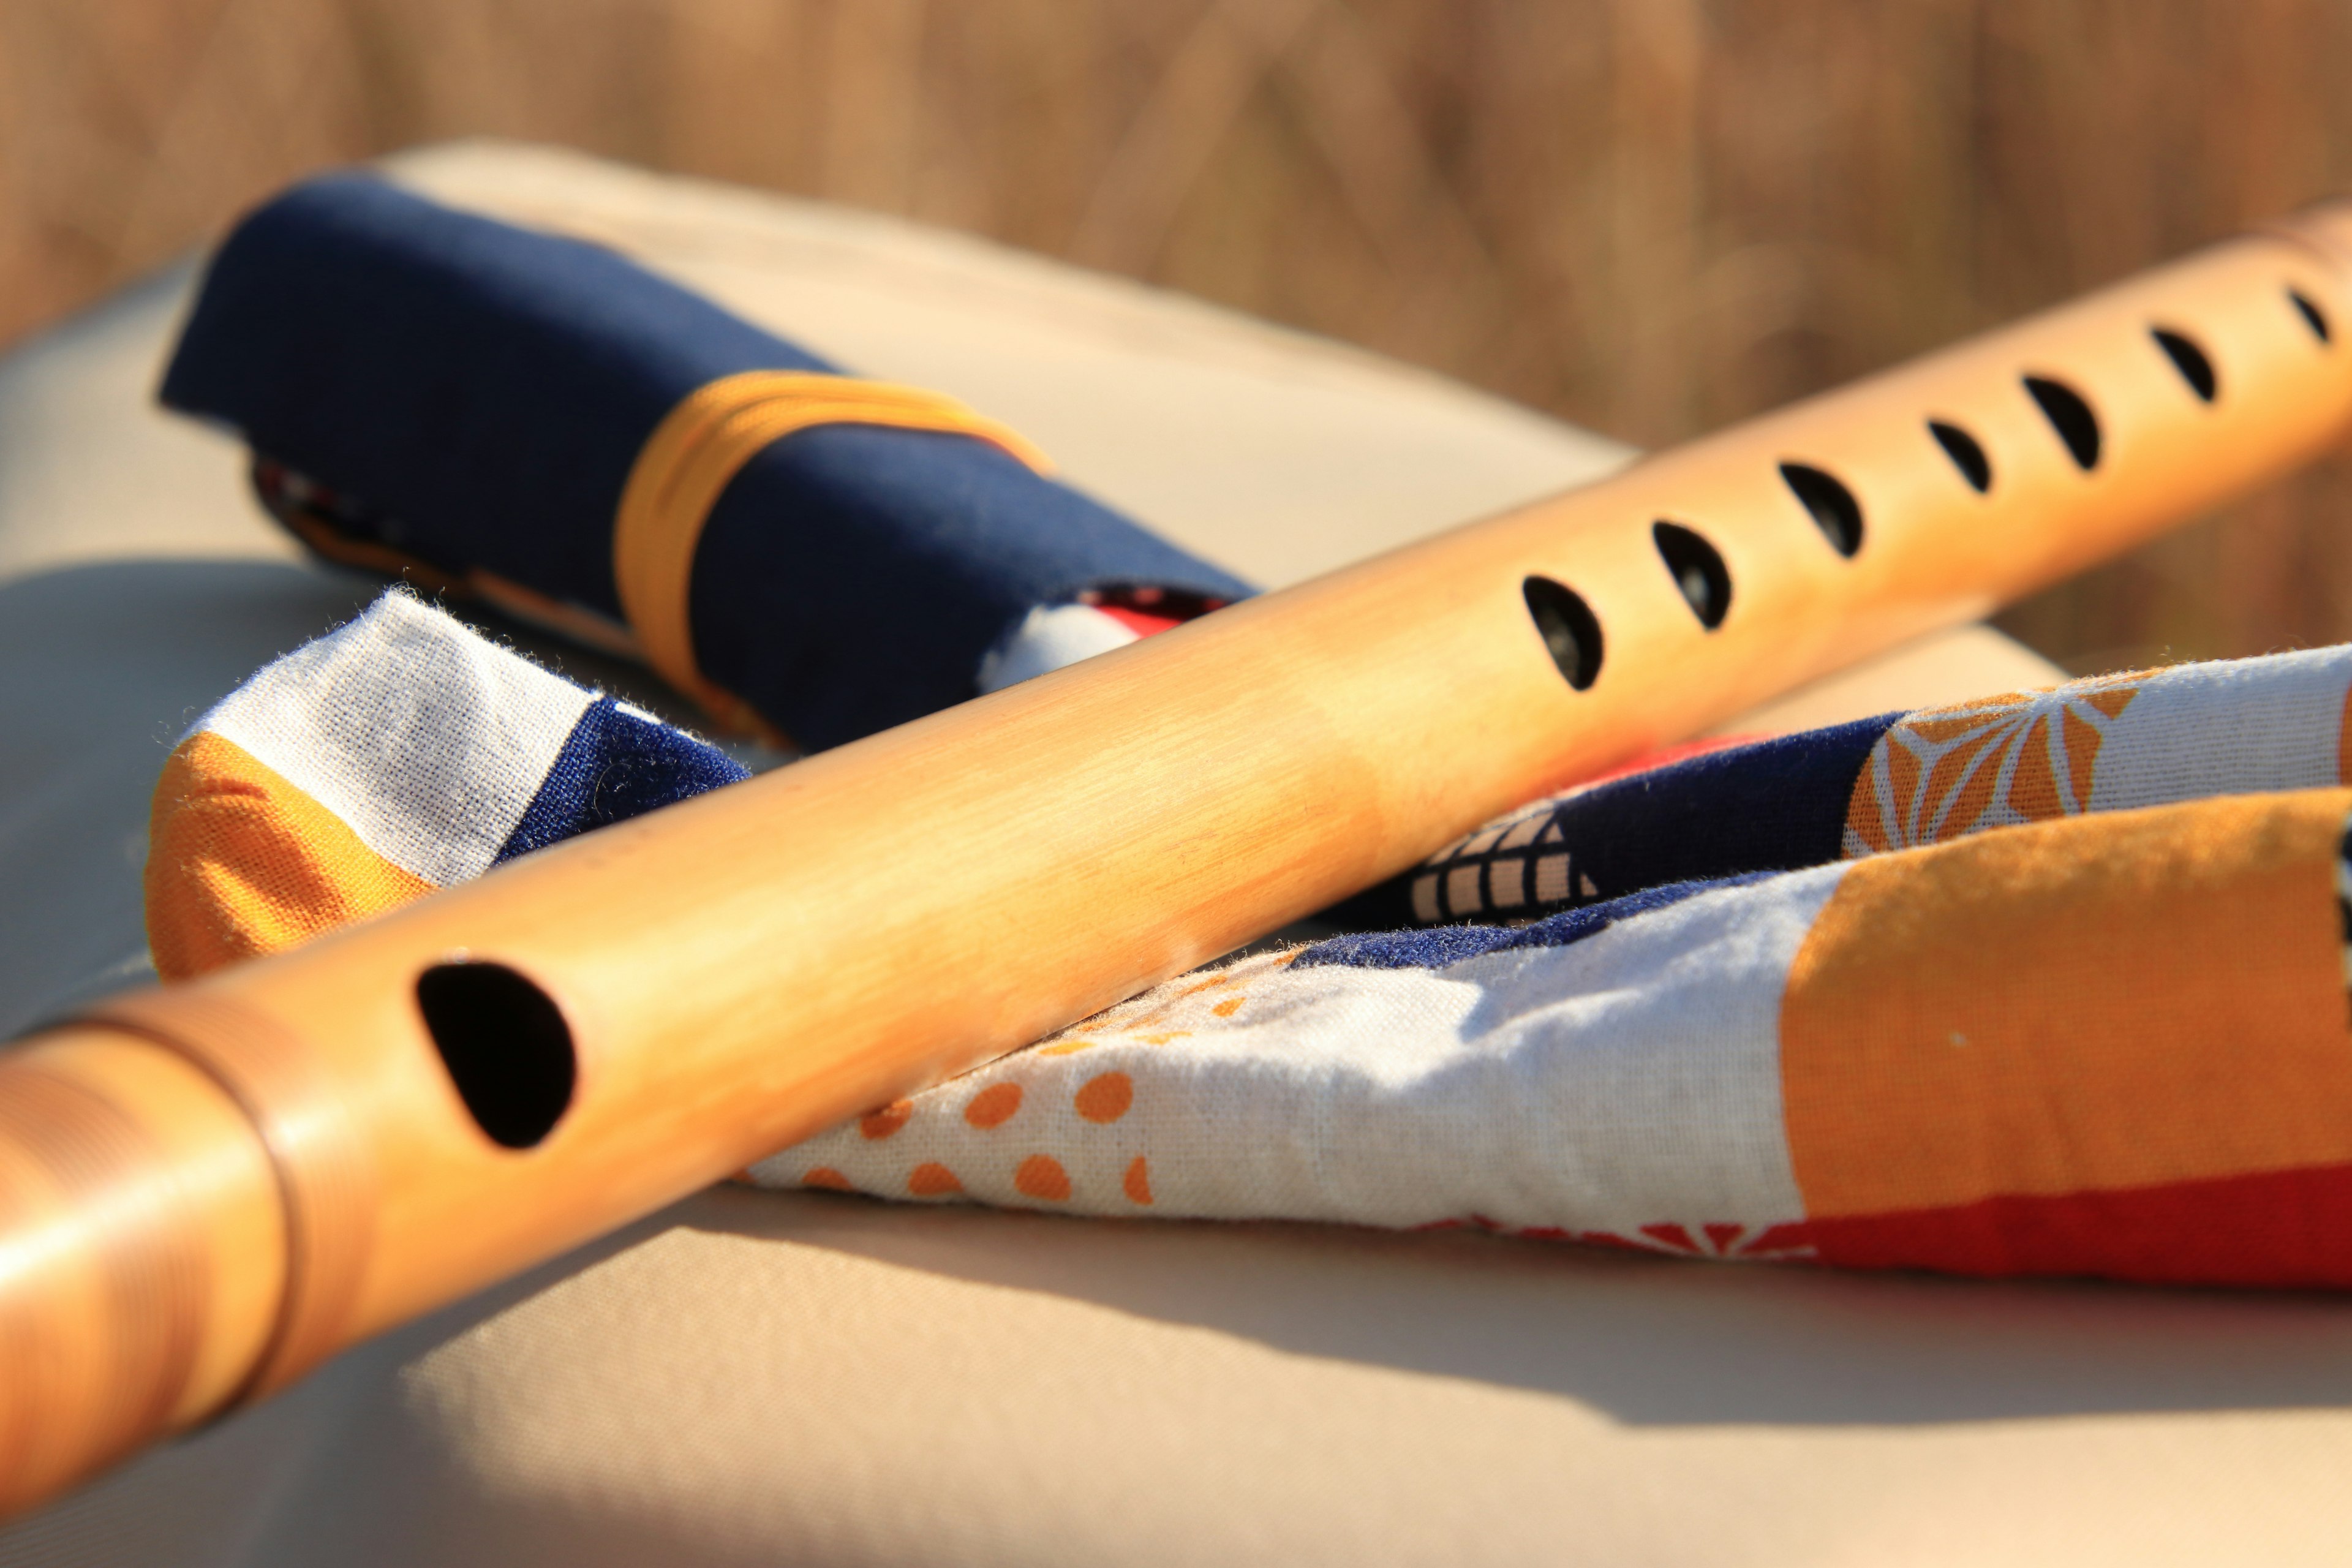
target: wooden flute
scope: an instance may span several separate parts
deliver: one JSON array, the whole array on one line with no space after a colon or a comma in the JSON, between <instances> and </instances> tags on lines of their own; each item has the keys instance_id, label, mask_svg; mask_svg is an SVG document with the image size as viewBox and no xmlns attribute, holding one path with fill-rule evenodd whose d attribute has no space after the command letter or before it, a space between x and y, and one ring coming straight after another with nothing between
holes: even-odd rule
<instances>
[{"instance_id":1,"label":"wooden flute","mask_svg":"<svg viewBox=\"0 0 2352 1568\"><path fill-rule=\"evenodd\" d=\"M1212 615L1166 634L539 854L291 952L100 1004L0 1056L0 1512L26 1508L164 1435L275 1391L341 1349L628 1222L808 1134L1040 1037L1401 870L1498 813L1924 631L1965 620L2137 543L2315 455L2352 423L2352 204L2232 240L2044 314L1643 461L1601 482Z\"/></svg>"}]
</instances>

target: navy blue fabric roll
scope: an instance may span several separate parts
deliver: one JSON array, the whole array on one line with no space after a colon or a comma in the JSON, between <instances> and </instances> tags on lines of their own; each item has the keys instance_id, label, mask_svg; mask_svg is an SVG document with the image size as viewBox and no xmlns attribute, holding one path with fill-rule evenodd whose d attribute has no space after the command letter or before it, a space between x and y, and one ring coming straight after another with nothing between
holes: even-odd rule
<instances>
[{"instance_id":1,"label":"navy blue fabric roll","mask_svg":"<svg viewBox=\"0 0 2352 1568\"><path fill-rule=\"evenodd\" d=\"M601 247L454 211L367 175L341 174L300 185L249 216L215 256L161 393L169 406L236 428L253 447L279 510L297 503L337 538L413 560L457 583L482 572L615 622L622 614L611 560L614 511L640 447L681 398L718 378L753 369L835 373L835 367ZM1171 619L1248 595L1251 588L985 441L958 434L831 424L773 443L738 472L709 512L694 561L689 612L700 671L810 750L847 741L971 697L981 665L1038 608L1084 602L1140 603Z\"/></svg>"}]
</instances>

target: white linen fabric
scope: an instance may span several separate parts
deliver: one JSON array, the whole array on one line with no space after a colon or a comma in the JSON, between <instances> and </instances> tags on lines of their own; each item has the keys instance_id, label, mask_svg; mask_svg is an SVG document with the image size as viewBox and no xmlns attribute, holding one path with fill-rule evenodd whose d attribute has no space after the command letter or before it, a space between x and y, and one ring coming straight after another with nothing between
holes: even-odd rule
<instances>
[{"instance_id":1,"label":"white linen fabric","mask_svg":"<svg viewBox=\"0 0 2352 1568\"><path fill-rule=\"evenodd\" d=\"M1489 952L1435 969L1294 965L1297 950L1258 955L1174 982L911 1101L898 1114L846 1124L752 1167L755 1182L797 1187L822 1170L862 1192L1128 1215L1322 1219L1400 1228L1456 1224L1470 1215L1494 1228L1639 1236L1664 1222L1733 1241L1804 1218L1781 1119L1778 1014L1790 963L1843 868L1833 866L1702 895L1620 923L1571 945ZM953 1172L957 1188L926 1193L911 1171ZM1016 1112L1024 1119L1015 1142L998 1131Z\"/></svg>"},{"instance_id":2,"label":"white linen fabric","mask_svg":"<svg viewBox=\"0 0 2352 1568\"><path fill-rule=\"evenodd\" d=\"M985 694L1139 640L1139 634L1097 609L1083 604L1038 606L1028 612L1003 644L984 656L976 676L976 688Z\"/></svg>"},{"instance_id":3,"label":"white linen fabric","mask_svg":"<svg viewBox=\"0 0 2352 1568\"><path fill-rule=\"evenodd\" d=\"M1135 1225L730 1189L702 1194L569 1258L342 1357L301 1385L0 1532L0 1564L35 1564L1461 1563L2333 1563L2352 1524L2352 1322L2336 1301L1710 1268L1482 1237L1292 1226ZM600 237L842 359L986 405L1054 450L1077 480L1189 546L1271 584L1593 474L1622 452L1441 382L1194 305L881 219L651 177L532 149L472 145L418 154L398 171L446 199ZM0 1008L10 1027L137 973L146 796L174 736L257 668L359 611L373 587L300 564L249 507L231 445L152 414L146 402L186 280L176 273L0 361ZM1781 729L2045 683L2057 675L1989 632L1916 648L1745 721ZM626 670L546 648L551 665L669 711Z\"/></svg>"},{"instance_id":4,"label":"white linen fabric","mask_svg":"<svg viewBox=\"0 0 2352 1568\"><path fill-rule=\"evenodd\" d=\"M403 593L389 593L351 625L271 664L205 715L196 727L229 741L343 820L375 854L437 888L470 879L488 869L530 805L546 772L596 695L477 637L447 635L446 618Z\"/></svg>"}]
</instances>

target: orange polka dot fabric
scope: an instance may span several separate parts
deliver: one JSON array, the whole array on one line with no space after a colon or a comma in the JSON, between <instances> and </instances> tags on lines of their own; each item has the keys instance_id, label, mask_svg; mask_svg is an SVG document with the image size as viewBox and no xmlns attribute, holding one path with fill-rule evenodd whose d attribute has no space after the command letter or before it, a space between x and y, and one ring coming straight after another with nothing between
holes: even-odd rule
<instances>
[{"instance_id":1,"label":"orange polka dot fabric","mask_svg":"<svg viewBox=\"0 0 2352 1568\"><path fill-rule=\"evenodd\" d=\"M892 1105L786 1154L754 1166L749 1179L764 1185L824 1186L893 1197L971 1201L1092 1213L1145 1213L1154 1208L1150 1163L1135 1071L1111 1063L1125 1049L1171 1051L1188 1032L1161 1028L1160 1009L1130 1005L1103 1016L1091 1034L1066 1033L953 1083ZM1214 1019L1217 1002L1246 1002L1230 975L1211 982L1220 994L1204 1011Z\"/></svg>"}]
</instances>

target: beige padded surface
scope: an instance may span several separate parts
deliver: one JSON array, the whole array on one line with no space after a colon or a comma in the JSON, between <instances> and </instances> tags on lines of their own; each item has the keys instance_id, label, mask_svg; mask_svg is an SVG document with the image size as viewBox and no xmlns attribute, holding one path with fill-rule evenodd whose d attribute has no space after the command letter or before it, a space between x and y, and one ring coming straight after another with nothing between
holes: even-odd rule
<instances>
[{"instance_id":1,"label":"beige padded surface","mask_svg":"<svg viewBox=\"0 0 2352 1568\"><path fill-rule=\"evenodd\" d=\"M279 1400L148 1458L0 1537L0 1564L1375 1563L2332 1563L2352 1533L2352 1311L2326 1300L1855 1278L1651 1261L1508 1242L1290 1226L1087 1222L721 1190L343 1359ZM478 145L418 154L403 175L470 204L599 235L866 372L939 384L1027 429L1087 485L1238 570L1278 582L1598 472L1619 449L1439 381L1166 297L881 219L638 175L558 154ZM178 726L261 661L349 613L369 588L295 563L243 497L234 447L144 407L187 278L163 278L0 363L0 1026L137 972L137 864L146 791ZM1913 649L1797 699L1783 713L1807 722L2052 678L2015 645L1978 630Z\"/></svg>"}]
</instances>

